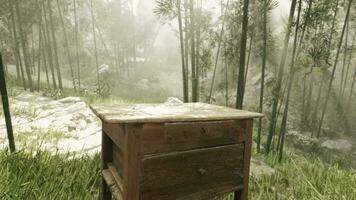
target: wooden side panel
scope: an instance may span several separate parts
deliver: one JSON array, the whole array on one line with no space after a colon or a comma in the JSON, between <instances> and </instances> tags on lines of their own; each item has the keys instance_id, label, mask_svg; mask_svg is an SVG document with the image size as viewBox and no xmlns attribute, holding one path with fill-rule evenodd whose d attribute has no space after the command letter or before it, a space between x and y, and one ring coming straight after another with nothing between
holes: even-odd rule
<instances>
[{"instance_id":1,"label":"wooden side panel","mask_svg":"<svg viewBox=\"0 0 356 200\"><path fill-rule=\"evenodd\" d=\"M112 141L103 130L102 135L102 170L104 170L108 169L108 165L107 164L112 161L112 148L113 144ZM111 194L110 189L105 180L103 176L102 181L102 189L101 193L102 197L103 200L110 200L112 199L112 195Z\"/></svg>"},{"instance_id":2,"label":"wooden side panel","mask_svg":"<svg viewBox=\"0 0 356 200\"><path fill-rule=\"evenodd\" d=\"M112 163L115 168L122 179L124 173L123 168L123 153L120 148L119 148L115 145L113 145L113 154L112 152L113 156Z\"/></svg>"},{"instance_id":3,"label":"wooden side panel","mask_svg":"<svg viewBox=\"0 0 356 200\"><path fill-rule=\"evenodd\" d=\"M225 121L197 122L174 123L156 124L146 124L143 126L142 145L142 150L144 154L154 154L188 150L225 145L240 143L245 139L246 132L244 124L244 120L240 121L230 120Z\"/></svg>"},{"instance_id":4,"label":"wooden side panel","mask_svg":"<svg viewBox=\"0 0 356 200\"><path fill-rule=\"evenodd\" d=\"M231 192L243 186L243 158L244 144L237 144L225 146L180 152L148 157L145 157L142 162L141 196L142 200L161 200L184 199L203 199L207 197L212 197L223 192Z\"/></svg>"},{"instance_id":5,"label":"wooden side panel","mask_svg":"<svg viewBox=\"0 0 356 200\"><path fill-rule=\"evenodd\" d=\"M123 194L125 200L139 200L140 188L140 183L139 185L140 180L141 168L140 135L141 137L142 126L138 124L132 124L128 125L125 125L124 144L125 148L123 151L123 172L124 170L123 179L123 190L124 196Z\"/></svg>"},{"instance_id":6,"label":"wooden side panel","mask_svg":"<svg viewBox=\"0 0 356 200\"><path fill-rule=\"evenodd\" d=\"M113 142L116 146L123 150L124 148L125 150L125 142L124 144L125 134L124 125L116 124L112 124L104 122L103 123L103 130L107 135Z\"/></svg>"}]
</instances>

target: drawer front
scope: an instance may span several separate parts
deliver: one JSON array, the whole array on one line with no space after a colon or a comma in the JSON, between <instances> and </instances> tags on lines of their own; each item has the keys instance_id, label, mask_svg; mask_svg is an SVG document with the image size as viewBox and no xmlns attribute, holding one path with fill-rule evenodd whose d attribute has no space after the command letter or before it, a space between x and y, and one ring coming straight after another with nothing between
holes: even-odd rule
<instances>
[{"instance_id":1,"label":"drawer front","mask_svg":"<svg viewBox=\"0 0 356 200\"><path fill-rule=\"evenodd\" d=\"M244 144L237 144L225 146L194 150L160 155L156 156L145 157L142 161L142 175L140 184L141 190L141 199L146 200L165 200L201 198L211 197L226 192L230 192L242 187L243 173L243 160Z\"/></svg>"},{"instance_id":2,"label":"drawer front","mask_svg":"<svg viewBox=\"0 0 356 200\"><path fill-rule=\"evenodd\" d=\"M141 148L144 154L154 154L188 150L209 147L234 144L242 142L243 139L246 134L246 120L241 120L237 121L233 120L228 120L224 121L196 122L153 124L145 124L143 127L143 133L141 137Z\"/></svg>"}]
</instances>

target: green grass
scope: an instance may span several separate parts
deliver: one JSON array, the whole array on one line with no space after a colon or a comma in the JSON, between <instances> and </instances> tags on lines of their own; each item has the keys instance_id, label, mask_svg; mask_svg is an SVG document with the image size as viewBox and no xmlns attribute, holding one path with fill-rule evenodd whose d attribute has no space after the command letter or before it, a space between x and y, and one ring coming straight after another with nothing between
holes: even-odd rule
<instances>
[{"instance_id":1,"label":"green grass","mask_svg":"<svg viewBox=\"0 0 356 200\"><path fill-rule=\"evenodd\" d=\"M75 157L72 155L54 155L47 152L40 151L36 152L21 152L11 155L4 151L0 151L0 190L0 199L97 199L100 192L100 159L99 155L91 157L87 156ZM319 159L313 156L309 157L304 157L288 151L286 158L282 164L277 164L275 156L266 157L263 155L256 155L261 159L265 160L276 169L275 175L268 177L264 177L257 179L251 177L250 184L250 199L257 200L285 199L312 200L351 200L356 199L356 171L351 169L349 170L341 168L337 163L326 163ZM215 199L220 200L233 200L233 194L229 194Z\"/></svg>"},{"instance_id":2,"label":"green grass","mask_svg":"<svg viewBox=\"0 0 356 200\"><path fill-rule=\"evenodd\" d=\"M1 150L0 155L0 199L9 200L35 199L36 200L45 199L43 200L52 199L97 199L99 194L100 182L100 160L99 156L90 157L84 156L77 158L70 155L51 155L50 153L40 151L36 152L28 152L26 153L22 151L15 154L10 155Z\"/></svg>"}]
</instances>

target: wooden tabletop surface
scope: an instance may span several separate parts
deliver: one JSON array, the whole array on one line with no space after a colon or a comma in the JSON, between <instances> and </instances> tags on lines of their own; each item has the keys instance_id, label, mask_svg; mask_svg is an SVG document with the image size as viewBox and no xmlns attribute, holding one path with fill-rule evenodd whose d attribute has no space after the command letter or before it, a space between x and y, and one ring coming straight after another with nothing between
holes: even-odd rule
<instances>
[{"instance_id":1,"label":"wooden tabletop surface","mask_svg":"<svg viewBox=\"0 0 356 200\"><path fill-rule=\"evenodd\" d=\"M141 104L131 105L109 106L104 105L96 106L91 106L91 108L96 115L102 120L108 123L155 123L193 121L215 121L220 120L243 119L261 118L263 115L259 113L250 112L246 111L233 109L231 108L202 103L172 103L174 104L165 103L163 104Z\"/></svg>"}]
</instances>

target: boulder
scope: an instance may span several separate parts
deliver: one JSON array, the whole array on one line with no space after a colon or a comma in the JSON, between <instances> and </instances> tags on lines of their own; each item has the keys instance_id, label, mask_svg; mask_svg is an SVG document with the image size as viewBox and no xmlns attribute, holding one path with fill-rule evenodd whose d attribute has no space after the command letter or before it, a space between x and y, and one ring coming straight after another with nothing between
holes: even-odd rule
<instances>
[{"instance_id":1,"label":"boulder","mask_svg":"<svg viewBox=\"0 0 356 200\"><path fill-rule=\"evenodd\" d=\"M352 151L353 147L352 141L351 143L350 141L343 139L338 139L336 140L327 140L323 142L322 142L321 146L328 149L340 151L344 152L348 152Z\"/></svg>"},{"instance_id":2,"label":"boulder","mask_svg":"<svg viewBox=\"0 0 356 200\"><path fill-rule=\"evenodd\" d=\"M250 175L253 177L258 179L263 177L264 176L271 176L276 173L275 169L274 169L268 165L263 161L259 160L255 158L252 158L251 160L250 171Z\"/></svg>"}]
</instances>

